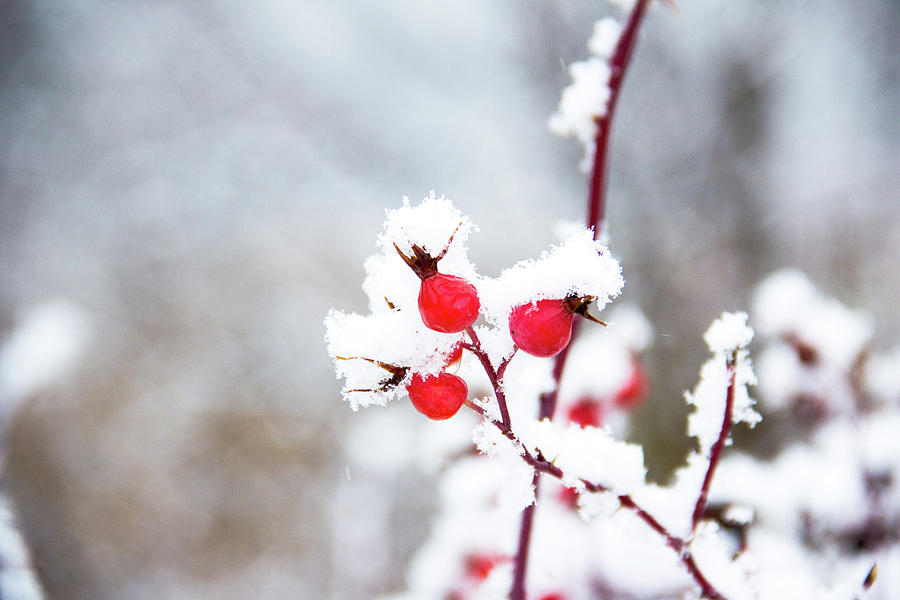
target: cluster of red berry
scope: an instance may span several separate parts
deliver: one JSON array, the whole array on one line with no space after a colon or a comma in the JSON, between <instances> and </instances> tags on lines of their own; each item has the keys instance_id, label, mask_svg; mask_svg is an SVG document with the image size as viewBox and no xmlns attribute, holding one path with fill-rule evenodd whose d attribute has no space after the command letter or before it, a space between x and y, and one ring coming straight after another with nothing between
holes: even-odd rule
<instances>
[{"instance_id":1,"label":"cluster of red berry","mask_svg":"<svg viewBox=\"0 0 900 600\"><path fill-rule=\"evenodd\" d=\"M394 243L394 249L420 280L417 304L422 323L431 330L447 334L457 334L470 329L479 316L481 305L476 287L463 277L439 272L438 265L449 249L455 235L455 231L441 252L434 256L417 244L412 244L407 254ZM513 307L508 316L509 331L512 339L518 349L537 357L551 357L561 352L570 343L575 315L603 324L588 313L587 308L595 300L593 296L571 295L563 298L529 301ZM460 359L464 345L461 341L446 360L442 371L435 375L413 374L406 383L406 390L414 407L421 413L434 420L448 419L457 413L468 397L468 386L462 378L446 370ZM366 360L388 371L392 376L381 383L379 390L391 389L406 380L409 368L364 357L339 357L342 361L350 358ZM377 391L369 388L349 391Z\"/></svg>"},{"instance_id":2,"label":"cluster of red berry","mask_svg":"<svg viewBox=\"0 0 900 600\"><path fill-rule=\"evenodd\" d=\"M395 244L395 250L421 280L418 298L418 307L423 323L430 329L444 333L459 333L471 327L479 315L480 303L475 286L464 278L439 272L437 266L449 248L453 235L444 250L436 256L431 255L418 245L411 245L411 256L403 253ZM595 322L602 323L588 314L587 309L594 297L571 296L563 299L544 299L519 305L513 308L509 317L509 331L517 347L527 353L539 357L551 357L562 351L571 339L574 315L578 314ZM435 376L414 375L406 388L413 405L419 412L432 419L441 420L453 416L467 399L468 389L464 379L443 371ZM448 361L448 365L458 360L462 347L458 346Z\"/></svg>"}]
</instances>

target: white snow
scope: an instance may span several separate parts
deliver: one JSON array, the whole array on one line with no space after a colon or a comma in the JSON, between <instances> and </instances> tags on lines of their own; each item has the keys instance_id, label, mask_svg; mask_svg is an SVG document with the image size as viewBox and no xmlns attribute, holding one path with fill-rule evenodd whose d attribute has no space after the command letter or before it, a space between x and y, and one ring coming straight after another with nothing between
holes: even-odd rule
<instances>
[{"instance_id":1,"label":"white snow","mask_svg":"<svg viewBox=\"0 0 900 600\"><path fill-rule=\"evenodd\" d=\"M595 22L592 35L588 43L588 48L592 54L602 59L609 59L612 55L622 31L622 27L616 19L610 17L606 17Z\"/></svg>"},{"instance_id":2,"label":"white snow","mask_svg":"<svg viewBox=\"0 0 900 600\"><path fill-rule=\"evenodd\" d=\"M753 337L753 331L747 324L748 315L743 312L731 313L725 312L716 320L710 326L703 336L711 352L727 352L748 346Z\"/></svg>"},{"instance_id":3,"label":"white snow","mask_svg":"<svg viewBox=\"0 0 900 600\"><path fill-rule=\"evenodd\" d=\"M17 401L61 376L74 364L86 344L90 329L87 314L69 301L60 299L50 301L34 306L24 314L14 330L4 341L0 350L0 399L6 402Z\"/></svg>"},{"instance_id":4,"label":"white snow","mask_svg":"<svg viewBox=\"0 0 900 600\"><path fill-rule=\"evenodd\" d=\"M570 477L583 479L595 484L600 484L619 494L632 492L644 485L646 473L641 446L616 439L608 430L592 427L583 428L573 424L567 426L545 420L526 428L519 428L522 443L533 452L539 450L548 461L552 462Z\"/></svg>"},{"instance_id":5,"label":"white snow","mask_svg":"<svg viewBox=\"0 0 900 600\"><path fill-rule=\"evenodd\" d=\"M434 374L442 369L444 361L461 337L456 334L444 334L433 331L424 326L417 312L405 311L390 311L371 314L366 316L333 310L326 315L325 322L327 350L334 360L337 377L346 379L342 393L353 409L373 404L382 405L394 398L405 394L405 387L413 373ZM381 383L391 377L391 372L364 359L369 359L408 369L405 377L399 385L379 390ZM350 392L355 389L377 389L373 392Z\"/></svg>"},{"instance_id":6,"label":"white snow","mask_svg":"<svg viewBox=\"0 0 900 600\"><path fill-rule=\"evenodd\" d=\"M502 272L497 279L482 281L479 290L483 310L488 321L499 328L506 327L508 316L514 306L549 298L561 299L571 295L596 297L598 309L602 309L614 296L618 295L624 284L619 263L611 256L609 249L594 240L590 230L582 228L572 234L560 244L542 253L539 259L522 261Z\"/></svg>"},{"instance_id":7,"label":"white snow","mask_svg":"<svg viewBox=\"0 0 900 600\"><path fill-rule=\"evenodd\" d=\"M593 161L595 149L595 140L597 133L597 119L606 114L607 106L611 93L608 85L611 73L609 65L605 60L595 57L587 60L572 63L568 69L573 82L564 89L557 110L548 120L548 127L551 132L562 137L574 136L581 141L585 149L585 156L581 164L582 169L587 171Z\"/></svg>"},{"instance_id":8,"label":"white snow","mask_svg":"<svg viewBox=\"0 0 900 600\"><path fill-rule=\"evenodd\" d=\"M431 191L419 204L412 205L408 197L403 197L403 205L399 208L386 210L386 217L383 234L378 237L378 244L381 249L389 254L395 252L394 243L407 255L411 255L411 245L417 245L433 256L439 255L446 247L452 235L454 244L463 247L470 233L475 229L471 221L456 208L450 200Z\"/></svg>"},{"instance_id":9,"label":"white snow","mask_svg":"<svg viewBox=\"0 0 900 600\"><path fill-rule=\"evenodd\" d=\"M507 438L491 423L485 420L476 427L473 433L473 440L480 452L496 459L504 468L503 479L504 483L497 493L497 499L500 504L511 509L520 510L534 502L533 468L522 460L523 449Z\"/></svg>"},{"instance_id":10,"label":"white snow","mask_svg":"<svg viewBox=\"0 0 900 600\"><path fill-rule=\"evenodd\" d=\"M701 454L707 456L718 437L722 427L728 387L732 376L727 364L735 350L737 359L733 367L735 379L732 424L744 422L753 427L762 419L753 407L755 402L748 395L747 386L756 384L756 379L746 350L738 350L749 343L753 336L753 330L746 326L747 315L743 313L724 313L708 329L704 338L715 355L701 367L700 379L694 391L685 394L686 401L696 409L688 416L688 433L699 440Z\"/></svg>"}]
</instances>

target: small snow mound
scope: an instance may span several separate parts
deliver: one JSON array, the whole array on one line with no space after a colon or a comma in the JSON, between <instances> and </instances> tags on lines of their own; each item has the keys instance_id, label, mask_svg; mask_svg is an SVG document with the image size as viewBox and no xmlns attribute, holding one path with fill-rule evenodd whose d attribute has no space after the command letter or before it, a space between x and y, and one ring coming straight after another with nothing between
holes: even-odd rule
<instances>
[{"instance_id":1,"label":"small snow mound","mask_svg":"<svg viewBox=\"0 0 900 600\"><path fill-rule=\"evenodd\" d=\"M716 320L710 326L703 336L711 352L726 352L746 347L753 338L754 332L747 324L748 316L746 312L737 312L733 313L725 312Z\"/></svg>"}]
</instances>

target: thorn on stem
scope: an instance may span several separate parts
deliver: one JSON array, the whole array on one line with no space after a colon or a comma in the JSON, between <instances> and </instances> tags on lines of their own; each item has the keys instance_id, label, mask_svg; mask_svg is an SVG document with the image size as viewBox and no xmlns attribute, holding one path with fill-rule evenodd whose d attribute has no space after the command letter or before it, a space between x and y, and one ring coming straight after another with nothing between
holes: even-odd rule
<instances>
[{"instance_id":1,"label":"thorn on stem","mask_svg":"<svg viewBox=\"0 0 900 600\"><path fill-rule=\"evenodd\" d=\"M874 563L871 569L870 569L863 582L863 588L867 590L871 588L874 584L877 578L878 574L878 568L877 563Z\"/></svg>"},{"instance_id":2,"label":"thorn on stem","mask_svg":"<svg viewBox=\"0 0 900 600\"><path fill-rule=\"evenodd\" d=\"M398 386L405 377L408 371L408 368L387 363L361 356L352 356L348 357L338 356L334 357L339 360L363 360L375 365L389 372L392 376L381 383L378 389L359 389L347 390L348 393L353 392L372 392L385 391L390 388Z\"/></svg>"},{"instance_id":3,"label":"thorn on stem","mask_svg":"<svg viewBox=\"0 0 900 600\"><path fill-rule=\"evenodd\" d=\"M439 255L435 258L435 262L443 258L447 252L456 234L463 223L460 221L454 230L454 231L450 236L444 248Z\"/></svg>"}]
</instances>

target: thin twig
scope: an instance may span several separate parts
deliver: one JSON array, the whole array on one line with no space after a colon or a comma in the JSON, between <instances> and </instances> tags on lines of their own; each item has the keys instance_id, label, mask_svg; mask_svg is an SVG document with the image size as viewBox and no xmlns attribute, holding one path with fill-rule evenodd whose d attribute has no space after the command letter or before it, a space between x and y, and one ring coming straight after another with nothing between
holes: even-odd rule
<instances>
[{"instance_id":1,"label":"thin twig","mask_svg":"<svg viewBox=\"0 0 900 600\"><path fill-rule=\"evenodd\" d=\"M736 374L737 350L729 358L727 367L729 376L729 382L726 394L726 399L723 420L718 437L711 449L708 467L693 512L691 533L693 534L703 516L707 503L709 490L713 477L732 427Z\"/></svg>"},{"instance_id":2,"label":"thin twig","mask_svg":"<svg viewBox=\"0 0 900 600\"><path fill-rule=\"evenodd\" d=\"M497 371L494 369L489 357L482 347L479 338L471 325L465 330L471 340L471 344L465 344L462 346L471 351L480 361L490 381L497 400L500 412L502 423L508 430L511 426L511 423L505 395ZM501 366L505 372L506 365L512 357L511 355Z\"/></svg>"},{"instance_id":3,"label":"thin twig","mask_svg":"<svg viewBox=\"0 0 900 600\"><path fill-rule=\"evenodd\" d=\"M507 368L510 363L516 354L518 350L518 346L514 346L513 351L505 358L501 362L497 369L497 376L498 382L502 385L504 375Z\"/></svg>"},{"instance_id":4,"label":"thin twig","mask_svg":"<svg viewBox=\"0 0 900 600\"><path fill-rule=\"evenodd\" d=\"M514 574L523 574L520 576L514 576L510 594L511 600L519 600L525 598L525 581L524 574L527 570L527 564L536 502L533 502L525 508L522 513L519 538L514 567ZM536 469L533 475L532 484L534 489L535 499L539 491L540 481L540 472Z\"/></svg>"},{"instance_id":5,"label":"thin twig","mask_svg":"<svg viewBox=\"0 0 900 600\"><path fill-rule=\"evenodd\" d=\"M598 129L596 138L593 170L589 190L587 227L593 227L595 240L605 219L606 207L606 189L608 154L611 125L624 79L636 41L636 35L650 2L646 0L639 0L633 7L624 30L620 36L610 61L611 76L608 85L610 92L606 113L596 119Z\"/></svg>"}]
</instances>

